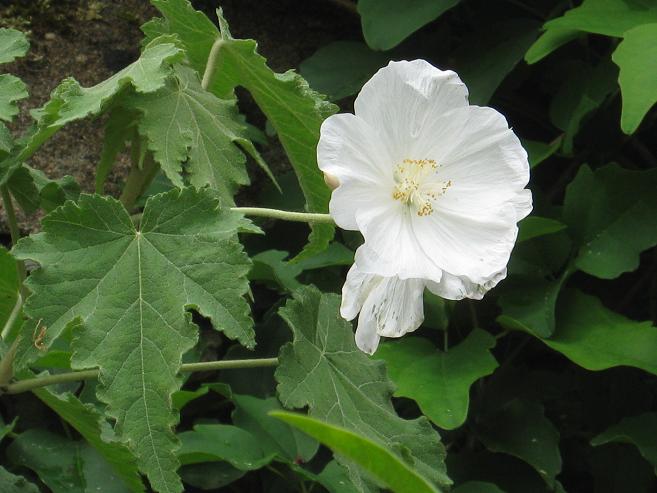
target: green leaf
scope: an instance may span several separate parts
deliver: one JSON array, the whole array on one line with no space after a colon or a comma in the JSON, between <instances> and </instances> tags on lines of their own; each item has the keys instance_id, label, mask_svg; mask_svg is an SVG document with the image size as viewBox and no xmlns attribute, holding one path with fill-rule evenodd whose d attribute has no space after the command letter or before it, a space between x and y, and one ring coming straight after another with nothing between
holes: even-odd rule
<instances>
[{"instance_id":1,"label":"green leaf","mask_svg":"<svg viewBox=\"0 0 657 493\"><path fill-rule=\"evenodd\" d=\"M436 19L459 3L459 0L415 0L400 2L393 0L358 0L358 11L361 17L363 35L368 45L374 50L388 50L396 46L402 41L422 27Z\"/></svg>"},{"instance_id":2,"label":"green leaf","mask_svg":"<svg viewBox=\"0 0 657 493\"><path fill-rule=\"evenodd\" d=\"M228 336L250 347L255 343L248 306L242 295L247 291L246 273L250 264L234 235L242 217L221 209L211 192L183 189L151 197L146 204L138 232L125 209L115 199L82 195L78 204L68 202L43 219L43 233L21 240L15 249L19 258L29 258L41 263L41 268L30 276L28 285L32 293L25 308L28 315L43 322L48 329L44 344L49 345L76 316L84 320L84 328L77 331L74 343L73 368L100 368L98 397L108 404L108 414L117 420L116 430L124 440L129 438L142 470L148 475L154 488L163 491L180 491L180 484L175 472L177 461L172 452L176 442L170 429L177 419L171 407L171 394L180 387L179 369L182 355L195 344L197 335L186 309L195 308ZM22 357L22 364L31 359L29 353Z\"/></svg>"},{"instance_id":3,"label":"green leaf","mask_svg":"<svg viewBox=\"0 0 657 493\"><path fill-rule=\"evenodd\" d=\"M532 215L522 220L519 224L519 230L517 240L517 242L521 242L529 240L533 238L550 234L560 231L566 228L566 225L556 220Z\"/></svg>"},{"instance_id":4,"label":"green leaf","mask_svg":"<svg viewBox=\"0 0 657 493\"><path fill-rule=\"evenodd\" d=\"M577 267L587 273L604 279L613 279L625 272L635 270L639 264L639 254L643 251L657 245L657 223L654 219L657 214L657 194L653 193L657 186L657 169L642 171L626 170L613 163L593 171L587 165L581 166L575 179L568 185L564 202L563 219L568 225L571 234L580 250L574 263Z\"/></svg>"},{"instance_id":5,"label":"green leaf","mask_svg":"<svg viewBox=\"0 0 657 493\"><path fill-rule=\"evenodd\" d=\"M560 303L557 322L557 330L551 339L543 339L544 343L553 349L560 352L575 363L589 370L598 371L617 366L632 366L657 375L657 329L649 322L637 322L629 319L604 307L597 298L575 291L563 295Z\"/></svg>"},{"instance_id":6,"label":"green leaf","mask_svg":"<svg viewBox=\"0 0 657 493\"><path fill-rule=\"evenodd\" d=\"M12 256L4 247L0 246L0 331L9 318L11 313L15 306L17 301L19 287L17 265L15 260Z\"/></svg>"},{"instance_id":7,"label":"green leaf","mask_svg":"<svg viewBox=\"0 0 657 493\"><path fill-rule=\"evenodd\" d=\"M552 423L544 415L543 407L539 403L515 399L503 408L488 417L480 425L478 432L480 439L488 449L494 452L502 452L515 456L531 465L543 478L551 488L556 486L556 476L561 471L562 463L559 447L559 433Z\"/></svg>"},{"instance_id":8,"label":"green leaf","mask_svg":"<svg viewBox=\"0 0 657 493\"><path fill-rule=\"evenodd\" d=\"M95 493L99 491L110 493L124 493L129 491L120 479L114 475L108 464L88 445L82 442L75 442L45 430L36 428L32 428L16 437L6 451L12 463L34 470L42 481L55 493Z\"/></svg>"},{"instance_id":9,"label":"green leaf","mask_svg":"<svg viewBox=\"0 0 657 493\"><path fill-rule=\"evenodd\" d=\"M525 55L525 60L528 64L532 64L536 63L563 45L579 37L581 33L577 30L555 26L542 34L540 38L528 49Z\"/></svg>"},{"instance_id":10,"label":"green leaf","mask_svg":"<svg viewBox=\"0 0 657 493\"><path fill-rule=\"evenodd\" d=\"M19 110L16 104L17 101L24 99L29 96L26 84L18 78L10 74L2 74L0 77L0 119L6 122L10 122L13 117L18 114Z\"/></svg>"},{"instance_id":11,"label":"green leaf","mask_svg":"<svg viewBox=\"0 0 657 493\"><path fill-rule=\"evenodd\" d=\"M29 48L29 42L25 34L15 29L0 28L0 64L8 63L26 54Z\"/></svg>"},{"instance_id":12,"label":"green leaf","mask_svg":"<svg viewBox=\"0 0 657 493\"><path fill-rule=\"evenodd\" d=\"M55 411L58 415L78 432L107 462L113 469L115 473L132 492L143 492L144 488L138 471L135 458L126 445L120 442L104 417L91 405L83 403L71 393L57 394L46 387L32 390L42 402ZM29 378L25 374L23 378Z\"/></svg>"},{"instance_id":13,"label":"green leaf","mask_svg":"<svg viewBox=\"0 0 657 493\"><path fill-rule=\"evenodd\" d=\"M80 193L80 188L74 178L68 175L56 180L51 180L41 171L24 164L14 172L7 184L13 196L25 212L30 214L41 208L48 213L68 200L77 200Z\"/></svg>"},{"instance_id":14,"label":"green leaf","mask_svg":"<svg viewBox=\"0 0 657 493\"><path fill-rule=\"evenodd\" d=\"M111 108L105 127L102 152L96 169L95 192L99 194L103 193L104 184L118 155L125 147L127 142L134 136L135 126L139 116L137 112L120 105Z\"/></svg>"},{"instance_id":15,"label":"green leaf","mask_svg":"<svg viewBox=\"0 0 657 493\"><path fill-rule=\"evenodd\" d=\"M478 481L468 481L468 482L461 484L452 490L452 493L504 493L501 489L494 484L486 482Z\"/></svg>"},{"instance_id":16,"label":"green leaf","mask_svg":"<svg viewBox=\"0 0 657 493\"><path fill-rule=\"evenodd\" d=\"M400 457L392 452L387 448L376 442L345 428L323 422L317 419L294 413L275 411L271 415L303 431L327 446L337 453L352 460L375 477L379 481L396 493L435 493L439 491L430 482L415 471Z\"/></svg>"},{"instance_id":17,"label":"green leaf","mask_svg":"<svg viewBox=\"0 0 657 493\"><path fill-rule=\"evenodd\" d=\"M413 460L415 469L421 474L441 485L449 484L443 462L445 453L438 434L425 418L406 420L397 416L390 401L393 385L386 377L382 362L371 360L356 347L351 325L339 316L340 297L332 294L323 294L313 287L304 287L295 292L294 298L278 311L293 332L293 341L282 348L279 357L280 363L274 376L279 383L277 390L283 406L289 409L308 406L310 416L345 427L392 450L398 451ZM352 481L358 486L363 482L360 472L347 462Z\"/></svg>"},{"instance_id":18,"label":"green leaf","mask_svg":"<svg viewBox=\"0 0 657 493\"><path fill-rule=\"evenodd\" d=\"M247 395L235 395L231 398L235 405L232 417L234 424L247 431L258 440L259 444L267 454L274 453L280 458L291 463L306 462L310 461L317 451L318 443L286 424L270 416L269 412L283 409L278 400L274 397L263 399Z\"/></svg>"},{"instance_id":19,"label":"green leaf","mask_svg":"<svg viewBox=\"0 0 657 493\"><path fill-rule=\"evenodd\" d=\"M196 72L183 66L177 66L175 72L175 78L171 78L164 88L155 93L131 97L126 104L139 109L143 113L139 123L139 132L147 138L149 148L165 174L174 185L180 187L184 186L183 173L188 177L189 183L197 187L209 186L219 191L222 199L227 203L232 203L234 194L239 186L249 184L249 178L245 167L246 159L237 144L241 145L257 160L266 166L246 135L245 128L238 119L239 114L234 100L222 100L202 88Z\"/></svg>"},{"instance_id":20,"label":"green leaf","mask_svg":"<svg viewBox=\"0 0 657 493\"><path fill-rule=\"evenodd\" d=\"M641 0L584 0L580 6L569 10L561 17L548 21L544 26L545 33L532 45L526 56L529 63L534 63L542 58L566 42L576 37L579 32L584 32L616 37L621 37L627 31L638 25L657 22L657 6Z\"/></svg>"},{"instance_id":21,"label":"green leaf","mask_svg":"<svg viewBox=\"0 0 657 493\"><path fill-rule=\"evenodd\" d=\"M555 280L549 280L533 275L516 275L509 278L502 287L498 301L503 313L497 318L497 322L508 330L518 330L525 331L539 337L550 337L555 331L555 313L557 298L567 277L563 276Z\"/></svg>"},{"instance_id":22,"label":"green leaf","mask_svg":"<svg viewBox=\"0 0 657 493\"><path fill-rule=\"evenodd\" d=\"M595 437L591 441L591 445L598 446L609 443L630 443L635 445L641 454L655 469L657 475L657 443L655 439L657 436L657 413L645 413L638 416L628 417L623 418L619 423L609 428Z\"/></svg>"},{"instance_id":23,"label":"green leaf","mask_svg":"<svg viewBox=\"0 0 657 493\"><path fill-rule=\"evenodd\" d=\"M10 433L12 432L16 423L17 419L16 417L14 421L8 424L4 424L4 423L0 417L0 442Z\"/></svg>"},{"instance_id":24,"label":"green leaf","mask_svg":"<svg viewBox=\"0 0 657 493\"><path fill-rule=\"evenodd\" d=\"M253 267L249 275L250 279L274 284L285 290L292 292L303 285L296 279L303 271L334 266L347 266L353 263L354 252L339 243L333 242L323 251L295 262L287 261L288 252L277 250L267 250L252 257Z\"/></svg>"},{"instance_id":25,"label":"green leaf","mask_svg":"<svg viewBox=\"0 0 657 493\"><path fill-rule=\"evenodd\" d=\"M257 45L254 40L233 39L230 34L227 22L218 11L221 34L204 14L194 10L188 0L152 0L153 5L163 14L165 19L147 24L144 29L151 36L163 33L175 33L183 43L193 66L199 73L203 72L212 45L218 39L222 39L213 80L210 87L215 95L224 99L234 99L234 90L238 85L246 88L273 127L296 173L306 200L306 208L313 212L327 212L330 193L316 162L316 148L319 137L319 128L324 119L337 111L337 107L325 100L323 96L310 89L306 81L292 70L278 75L268 67L264 58L256 52ZM329 224L313 224L309 244L298 258L322 251L333 237L334 227Z\"/></svg>"},{"instance_id":26,"label":"green leaf","mask_svg":"<svg viewBox=\"0 0 657 493\"><path fill-rule=\"evenodd\" d=\"M424 338L416 337L405 338L397 342L389 342L381 345L375 356L385 360L392 380L396 385L395 396L414 399L424 414L441 428L450 430L461 426L467 418L470 386L477 380L492 373L498 365L490 350L496 343L495 338L485 331L475 329L461 343L445 352L438 351L431 342Z\"/></svg>"},{"instance_id":27,"label":"green leaf","mask_svg":"<svg viewBox=\"0 0 657 493\"><path fill-rule=\"evenodd\" d=\"M270 463L274 457L275 453L266 453L258 440L250 433L236 426L220 424L194 425L194 430L178 434L182 446L177 452L178 457L183 465L207 462L226 461L236 468L245 471L258 469Z\"/></svg>"},{"instance_id":28,"label":"green leaf","mask_svg":"<svg viewBox=\"0 0 657 493\"><path fill-rule=\"evenodd\" d=\"M380 52L372 51L363 43L348 41L335 41L317 50L313 55L302 62L299 67L301 75L306 79L312 88L326 95L332 100L338 100L356 94L364 84L378 69L387 64L389 57Z\"/></svg>"},{"instance_id":29,"label":"green leaf","mask_svg":"<svg viewBox=\"0 0 657 493\"><path fill-rule=\"evenodd\" d=\"M452 55L456 61L456 69L468 88L470 104L479 105L487 105L498 87L506 77L522 59L527 49L537 37L539 24L534 21L525 19L511 19L506 21L493 23L475 31L476 35L469 35L466 39ZM482 45L487 48L482 51Z\"/></svg>"},{"instance_id":30,"label":"green leaf","mask_svg":"<svg viewBox=\"0 0 657 493\"><path fill-rule=\"evenodd\" d=\"M589 464L589 469L593 478L593 491L601 493L653 492L657 484L653 468L649 466L634 447L624 444L610 444L606 446L594 449L590 455Z\"/></svg>"},{"instance_id":31,"label":"green leaf","mask_svg":"<svg viewBox=\"0 0 657 493\"><path fill-rule=\"evenodd\" d=\"M180 470L181 477L186 484L205 490L216 490L232 483L245 475L245 471L240 470L225 462L208 462L204 463L194 464L183 466Z\"/></svg>"},{"instance_id":32,"label":"green leaf","mask_svg":"<svg viewBox=\"0 0 657 493\"><path fill-rule=\"evenodd\" d=\"M55 88L49 101L41 108L33 113L37 120L37 126L14 158L0 169L0 184L4 183L19 166L26 160L49 138L65 124L102 113L108 106L114 97L130 85L139 93L153 92L163 87L171 72L170 64L180 61L184 55L184 51L171 42L169 38L155 40L145 47L139 59L104 81L90 88L82 88L78 82L71 78L66 79Z\"/></svg>"},{"instance_id":33,"label":"green leaf","mask_svg":"<svg viewBox=\"0 0 657 493\"><path fill-rule=\"evenodd\" d=\"M528 154L528 158L531 168L533 168L537 166L555 153L560 147L563 139L563 135L561 135L551 142L547 143L525 139L522 140L522 144Z\"/></svg>"},{"instance_id":34,"label":"green leaf","mask_svg":"<svg viewBox=\"0 0 657 493\"><path fill-rule=\"evenodd\" d=\"M622 95L622 104L621 127L626 134L631 134L635 132L648 111L657 101L657 45L655 41L657 34L657 23L651 23L638 26L624 33L624 38L612 55L612 60L620 67L619 83ZM657 22L656 15L653 22Z\"/></svg>"},{"instance_id":35,"label":"green leaf","mask_svg":"<svg viewBox=\"0 0 657 493\"><path fill-rule=\"evenodd\" d=\"M2 485L2 493L40 493L38 487L21 476L17 476L8 472L4 467L0 466L0 485Z\"/></svg>"},{"instance_id":36,"label":"green leaf","mask_svg":"<svg viewBox=\"0 0 657 493\"><path fill-rule=\"evenodd\" d=\"M573 66L572 71L563 76L563 82L557 93L552 100L550 107L550 118L554 125L564 131L562 146L565 153L569 154L573 152L574 140L585 118L601 106L604 101L617 87L617 69L610 61L604 60L594 67L579 63Z\"/></svg>"}]
</instances>

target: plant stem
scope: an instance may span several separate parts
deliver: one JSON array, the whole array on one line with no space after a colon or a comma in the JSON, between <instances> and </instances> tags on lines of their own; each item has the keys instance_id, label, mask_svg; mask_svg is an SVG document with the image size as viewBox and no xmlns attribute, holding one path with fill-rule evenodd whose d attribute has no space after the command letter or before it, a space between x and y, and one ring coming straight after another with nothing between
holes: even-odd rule
<instances>
[{"instance_id":1,"label":"plant stem","mask_svg":"<svg viewBox=\"0 0 657 493\"><path fill-rule=\"evenodd\" d=\"M126 209L130 211L137 200L143 193L155 176L159 168L157 164L150 153L144 158L142 169L140 169L135 162L125 183L120 199Z\"/></svg>"},{"instance_id":2,"label":"plant stem","mask_svg":"<svg viewBox=\"0 0 657 493\"><path fill-rule=\"evenodd\" d=\"M285 211L275 209L248 207L234 207L230 210L249 216L254 216L267 217L284 220L291 221L314 223L334 223L334 221L330 214L320 213L309 213Z\"/></svg>"},{"instance_id":3,"label":"plant stem","mask_svg":"<svg viewBox=\"0 0 657 493\"><path fill-rule=\"evenodd\" d=\"M19 314L20 314L23 302L23 298L20 292L17 295L17 299L13 308L0 334L0 340L5 340L9 334L14 323Z\"/></svg>"},{"instance_id":4,"label":"plant stem","mask_svg":"<svg viewBox=\"0 0 657 493\"><path fill-rule=\"evenodd\" d=\"M206 67L203 76L202 80L201 85L203 89L207 90L209 86L216 69L216 64L218 56L220 49L223 44L223 39L219 38L213 44L206 63Z\"/></svg>"},{"instance_id":5,"label":"plant stem","mask_svg":"<svg viewBox=\"0 0 657 493\"><path fill-rule=\"evenodd\" d=\"M22 380L13 383L0 388L0 393L11 394L15 394L50 385L76 381L88 380L97 378L99 374L99 370L93 369L45 376ZM278 365L278 358L263 358L261 359L230 360L202 362L185 364L181 365L180 372L192 372L233 369L240 369L264 367L272 367Z\"/></svg>"},{"instance_id":6,"label":"plant stem","mask_svg":"<svg viewBox=\"0 0 657 493\"><path fill-rule=\"evenodd\" d=\"M12 200L8 189L6 185L2 185L4 186L0 186L0 192L2 197L3 205L7 215L7 220L9 228L12 244L16 244L20 238L20 234L14 209Z\"/></svg>"},{"instance_id":7,"label":"plant stem","mask_svg":"<svg viewBox=\"0 0 657 493\"><path fill-rule=\"evenodd\" d=\"M7 216L7 220L13 245L16 245L20 238L20 233L11 196L6 185L0 186L0 194L2 198L2 202ZM20 292L25 299L27 297L28 293L23 285L26 276L25 263L21 260L16 260L19 286Z\"/></svg>"}]
</instances>

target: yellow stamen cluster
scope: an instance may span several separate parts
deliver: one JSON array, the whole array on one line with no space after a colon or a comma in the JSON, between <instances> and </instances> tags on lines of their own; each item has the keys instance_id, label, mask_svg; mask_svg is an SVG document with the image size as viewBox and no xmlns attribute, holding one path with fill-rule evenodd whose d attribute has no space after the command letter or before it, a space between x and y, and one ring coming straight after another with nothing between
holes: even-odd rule
<instances>
[{"instance_id":1,"label":"yellow stamen cluster","mask_svg":"<svg viewBox=\"0 0 657 493\"><path fill-rule=\"evenodd\" d=\"M396 185L392 194L394 199L413 206L416 210L417 216L427 216L433 213L433 202L451 186L451 180L447 182L435 182L429 179L429 183L422 183L439 168L435 160L429 159L404 159L401 164L397 165L395 169L394 177Z\"/></svg>"}]
</instances>

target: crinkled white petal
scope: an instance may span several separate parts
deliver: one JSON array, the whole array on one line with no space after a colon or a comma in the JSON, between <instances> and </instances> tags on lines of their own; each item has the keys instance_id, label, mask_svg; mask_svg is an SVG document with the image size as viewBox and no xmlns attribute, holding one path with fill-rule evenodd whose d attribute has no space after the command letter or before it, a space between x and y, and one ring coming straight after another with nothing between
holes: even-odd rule
<instances>
[{"instance_id":1,"label":"crinkled white petal","mask_svg":"<svg viewBox=\"0 0 657 493\"><path fill-rule=\"evenodd\" d=\"M447 272L443 272L443 277L439 283L431 282L427 282L427 288L433 293L443 298L453 300L460 300L466 298L480 300L491 289L506 277L507 272L504 268L503 270L495 274L489 279L480 284L474 283L464 277L455 276Z\"/></svg>"},{"instance_id":2,"label":"crinkled white petal","mask_svg":"<svg viewBox=\"0 0 657 493\"><path fill-rule=\"evenodd\" d=\"M382 278L374 275L368 274L358 269L356 264L353 264L348 273L342 291L342 301L340 310L341 316L347 320L353 320L359 313L366 299L374 287L380 282Z\"/></svg>"},{"instance_id":3,"label":"crinkled white petal","mask_svg":"<svg viewBox=\"0 0 657 493\"><path fill-rule=\"evenodd\" d=\"M453 71L443 71L422 60L391 62L385 67L379 70L363 87L355 101L354 106L356 116L366 121L371 127L376 129L394 164L405 158L414 158L405 154L411 150L412 142L423 137L423 129L434 118L455 108L467 106L467 88ZM426 156L418 156L414 159L428 158Z\"/></svg>"},{"instance_id":4,"label":"crinkled white petal","mask_svg":"<svg viewBox=\"0 0 657 493\"><path fill-rule=\"evenodd\" d=\"M465 276L475 283L482 283L505 267L508 261L517 236L516 211L513 204L508 203L491 210L474 211L438 208L430 217L412 217L413 229L424 252L446 271L458 276Z\"/></svg>"},{"instance_id":5,"label":"crinkled white petal","mask_svg":"<svg viewBox=\"0 0 657 493\"><path fill-rule=\"evenodd\" d=\"M360 209L372 207L382 202L390 202L390 191L393 186L392 167L383 145L378 142L378 137L366 122L350 114L340 114L331 116L322 123L317 151L318 164L321 170L338 180L339 185L333 192L329 206L330 212L337 225L344 229L353 230L358 229L354 214Z\"/></svg>"},{"instance_id":6,"label":"crinkled white petal","mask_svg":"<svg viewBox=\"0 0 657 493\"><path fill-rule=\"evenodd\" d=\"M354 264L349 271L342 293L341 316L350 321L360 312L355 338L357 346L363 351L371 354L376 350L381 336L390 337L399 337L408 332L416 330L421 324L424 318L423 307L423 293L426 282L420 279L400 279L396 276L390 277L385 277L368 274L363 272L359 269L358 264Z\"/></svg>"},{"instance_id":7,"label":"crinkled white petal","mask_svg":"<svg viewBox=\"0 0 657 493\"><path fill-rule=\"evenodd\" d=\"M462 206L492 205L508 201L528 184L529 178L529 165L526 152L502 115L492 108L470 106L450 112L450 122L436 133L433 139L426 139L427 148L425 153L435 159L439 165L436 175L437 179L452 182L449 192L440 200L460 200Z\"/></svg>"},{"instance_id":8,"label":"crinkled white petal","mask_svg":"<svg viewBox=\"0 0 657 493\"><path fill-rule=\"evenodd\" d=\"M423 278L439 282L442 274L439 259L428 255L419 240L420 239L414 230L414 224L409 209L402 204L393 202L392 206L358 210L356 217L359 228L365 239L365 244L356 251L356 262L362 271L387 277L398 275L401 279L416 278Z\"/></svg>"}]
</instances>

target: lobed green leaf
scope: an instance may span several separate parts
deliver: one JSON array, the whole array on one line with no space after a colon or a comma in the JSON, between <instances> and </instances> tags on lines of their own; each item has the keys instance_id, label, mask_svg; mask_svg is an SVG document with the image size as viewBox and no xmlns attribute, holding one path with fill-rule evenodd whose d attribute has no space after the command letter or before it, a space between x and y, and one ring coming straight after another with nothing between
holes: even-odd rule
<instances>
[{"instance_id":1,"label":"lobed green leaf","mask_svg":"<svg viewBox=\"0 0 657 493\"><path fill-rule=\"evenodd\" d=\"M461 426L467 418L470 387L477 380L492 373L498 365L490 351L495 345L496 339L488 333L476 328L458 345L450 348L447 352L437 351L433 344L427 340L419 337L404 338L398 342L389 342L380 346L375 357L385 360L392 380L396 385L395 396L414 399L424 414L441 428L450 430Z\"/></svg>"},{"instance_id":2,"label":"lobed green leaf","mask_svg":"<svg viewBox=\"0 0 657 493\"><path fill-rule=\"evenodd\" d=\"M197 335L186 309L193 308L210 319L216 328L249 347L255 344L248 306L242 295L247 291L246 273L250 265L235 236L241 217L222 210L211 192L182 189L155 196L146 203L139 230L135 229L126 210L115 199L82 195L78 204L68 202L43 219L43 233L21 240L15 249L19 258L38 261L42 268L29 276L28 285L33 294L24 307L29 316L42 321L47 330L43 344L49 346L74 319L85 321L74 340L73 368L100 368L98 397L108 404L108 413L115 419L117 434L129 443L154 488L160 491L182 491L176 472L178 464L173 453L177 443L171 431L176 419L170 395L181 386L178 372L183 354L195 344ZM23 355L19 363L25 365L35 356L34 349Z\"/></svg>"},{"instance_id":3,"label":"lobed green leaf","mask_svg":"<svg viewBox=\"0 0 657 493\"><path fill-rule=\"evenodd\" d=\"M271 415L287 423L296 427L329 447L335 452L354 461L393 491L397 493L439 493L438 489L427 480L415 471L399 457L391 452L389 448L382 446L378 443L345 428L329 424L319 420L302 415L279 411L271 412Z\"/></svg>"},{"instance_id":4,"label":"lobed green leaf","mask_svg":"<svg viewBox=\"0 0 657 493\"><path fill-rule=\"evenodd\" d=\"M372 361L356 347L351 325L339 316L340 299L338 295L324 294L313 287L305 287L296 291L292 300L279 310L281 317L286 321L293 333L293 342L282 347L275 376L279 384L277 389L283 406L289 409L308 406L310 416L347 428L409 458L418 472L441 486L451 484L445 473L444 459L445 453L438 434L426 419L404 420L396 414L390 401L393 386L386 376L382 362ZM350 478L362 490L366 481L354 464L341 458L350 471Z\"/></svg>"}]
</instances>

